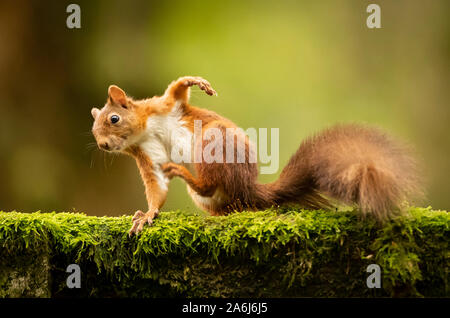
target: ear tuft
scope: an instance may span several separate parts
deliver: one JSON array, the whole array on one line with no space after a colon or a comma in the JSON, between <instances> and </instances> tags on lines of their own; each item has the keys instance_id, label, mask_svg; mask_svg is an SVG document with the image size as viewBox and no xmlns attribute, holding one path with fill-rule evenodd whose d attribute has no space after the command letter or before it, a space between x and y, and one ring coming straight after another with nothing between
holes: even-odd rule
<instances>
[{"instance_id":1,"label":"ear tuft","mask_svg":"<svg viewBox=\"0 0 450 318\"><path fill-rule=\"evenodd\" d=\"M118 104L125 105L127 104L127 100L125 92L122 89L115 85L110 85L108 89L108 94L111 99L113 102Z\"/></svg>"},{"instance_id":2,"label":"ear tuft","mask_svg":"<svg viewBox=\"0 0 450 318\"><path fill-rule=\"evenodd\" d=\"M91 111L91 113L94 119L96 119L100 111L98 108L92 108Z\"/></svg>"}]
</instances>

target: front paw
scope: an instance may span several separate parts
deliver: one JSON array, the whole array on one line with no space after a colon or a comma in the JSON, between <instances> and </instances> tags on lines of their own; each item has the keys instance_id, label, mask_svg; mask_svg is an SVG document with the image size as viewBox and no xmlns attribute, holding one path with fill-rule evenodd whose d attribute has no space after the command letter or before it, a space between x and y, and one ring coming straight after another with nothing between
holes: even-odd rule
<instances>
[{"instance_id":1,"label":"front paw","mask_svg":"<svg viewBox=\"0 0 450 318\"><path fill-rule=\"evenodd\" d=\"M141 232L145 224L148 223L149 226L151 226L153 222L153 219L158 215L158 211L150 211L146 213L145 213L140 210L138 210L135 214L132 219L133 224L128 234L131 236L135 234L137 235L140 231Z\"/></svg>"},{"instance_id":2,"label":"front paw","mask_svg":"<svg viewBox=\"0 0 450 318\"><path fill-rule=\"evenodd\" d=\"M206 80L200 77L193 77L186 80L185 85L191 87L189 86L197 85L201 90L205 91L206 94L211 95L209 96L216 95L217 97L217 92L213 89L210 83Z\"/></svg>"},{"instance_id":3,"label":"front paw","mask_svg":"<svg viewBox=\"0 0 450 318\"><path fill-rule=\"evenodd\" d=\"M178 167L176 164L172 163L166 163L161 165L161 168L167 178L170 180L174 177L179 175L178 171Z\"/></svg>"}]
</instances>

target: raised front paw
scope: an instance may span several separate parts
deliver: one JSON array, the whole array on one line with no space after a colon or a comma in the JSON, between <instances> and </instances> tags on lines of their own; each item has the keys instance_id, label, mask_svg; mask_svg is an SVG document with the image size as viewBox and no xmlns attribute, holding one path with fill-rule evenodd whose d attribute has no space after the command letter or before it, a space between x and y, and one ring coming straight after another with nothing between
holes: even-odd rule
<instances>
[{"instance_id":1,"label":"raised front paw","mask_svg":"<svg viewBox=\"0 0 450 318\"><path fill-rule=\"evenodd\" d=\"M150 211L146 213L142 212L143 211L138 210L135 214L132 219L133 224L128 234L131 236L136 233L136 235L140 232L141 232L145 224L148 223L149 227L153 223L153 219L158 215L158 211Z\"/></svg>"},{"instance_id":2,"label":"raised front paw","mask_svg":"<svg viewBox=\"0 0 450 318\"><path fill-rule=\"evenodd\" d=\"M217 93L212 87L210 83L206 80L200 77L190 77L192 78L188 78L185 83L186 86L191 86L196 85L207 94L212 96L213 95L217 95Z\"/></svg>"}]
</instances>

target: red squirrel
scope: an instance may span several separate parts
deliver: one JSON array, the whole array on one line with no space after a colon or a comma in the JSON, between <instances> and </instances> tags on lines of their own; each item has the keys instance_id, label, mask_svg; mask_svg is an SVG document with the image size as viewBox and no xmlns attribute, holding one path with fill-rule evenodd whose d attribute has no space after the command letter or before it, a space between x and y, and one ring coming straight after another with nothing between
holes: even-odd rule
<instances>
[{"instance_id":1,"label":"red squirrel","mask_svg":"<svg viewBox=\"0 0 450 318\"><path fill-rule=\"evenodd\" d=\"M245 145L245 162L214 162L196 161L176 163L171 159L171 152L177 143L182 143L194 152L219 142L215 137L208 140L201 138L193 143L194 121L201 121L202 135L211 127L225 133L227 128L238 128L233 122L212 111L189 105L190 87L196 85L208 95L217 95L209 82L200 77L186 76L172 82L163 95L140 100L132 99L120 88L114 85L109 86L107 102L102 109L95 108L91 110L94 121L92 132L100 149L130 155L135 159L144 183L148 207L147 212L138 211L133 215L130 235L139 233L146 223L151 224L166 200L169 180L178 176L186 182L188 192L197 206L213 215L225 215L233 211L258 210L293 204L306 208L333 208L333 200L347 204L356 204L363 215L371 214L379 221L387 220L402 210L402 205L420 192L415 160L404 146L378 129L354 124L338 125L323 131L303 141L276 181L264 185L257 181L257 164L249 159L252 149L248 137L244 134L236 134L237 140ZM220 140L224 158L227 151L226 143ZM176 133L178 138L171 138Z\"/></svg>"}]
</instances>

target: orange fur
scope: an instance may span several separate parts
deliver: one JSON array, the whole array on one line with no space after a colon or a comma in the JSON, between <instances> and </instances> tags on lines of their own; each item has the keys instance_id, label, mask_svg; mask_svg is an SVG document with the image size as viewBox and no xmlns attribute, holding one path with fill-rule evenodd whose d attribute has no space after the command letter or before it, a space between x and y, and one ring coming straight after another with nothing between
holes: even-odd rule
<instances>
[{"instance_id":1,"label":"orange fur","mask_svg":"<svg viewBox=\"0 0 450 318\"><path fill-rule=\"evenodd\" d=\"M130 234L141 231L145 223L152 224L153 220L157 215L160 209L163 205L167 196L167 191L163 191L158 185L153 173L153 164L150 158L144 153L140 147L133 146L126 149L128 154L135 158L138 167L145 186L145 192L148 204L148 212L144 213L141 211L137 211L133 219L134 223L130 231Z\"/></svg>"},{"instance_id":2,"label":"orange fur","mask_svg":"<svg viewBox=\"0 0 450 318\"><path fill-rule=\"evenodd\" d=\"M232 211L257 210L287 204L295 204L310 208L329 208L333 206L324 195L348 204L356 203L364 213L369 213L381 220L389 219L403 202L420 192L415 160L402 145L378 130L357 125L342 125L332 128L304 141L283 170L278 180L268 184L260 184L257 180L257 164L249 161L252 148L246 135L240 133L231 141L225 138L227 128L238 128L233 122L211 111L189 105L189 87L197 85L209 95L216 95L209 82L199 77L186 76L178 79L170 84L163 95L141 100L135 100L129 97L117 86L109 86L107 104L101 110L94 108L91 112L94 118L93 133L99 146L104 150L125 153L135 158L146 189L148 213L136 212L130 234L139 233L146 222L151 224L167 197L166 179L177 177L184 179L193 200L198 206L214 215L223 215ZM215 128L222 132L223 140L199 138L193 148L199 146L202 151L207 147L222 147L223 162L173 163L168 156L172 145L165 134L171 134L173 129L185 130L194 133L194 120L201 120L203 138L207 128ZM235 155L237 140L243 142L245 151L244 163L226 163L227 149L232 149ZM159 118L152 124L175 125L168 127L146 127L151 118ZM113 115L121 117L117 123L112 123ZM233 147L227 147L228 142L233 142Z\"/></svg>"}]
</instances>

